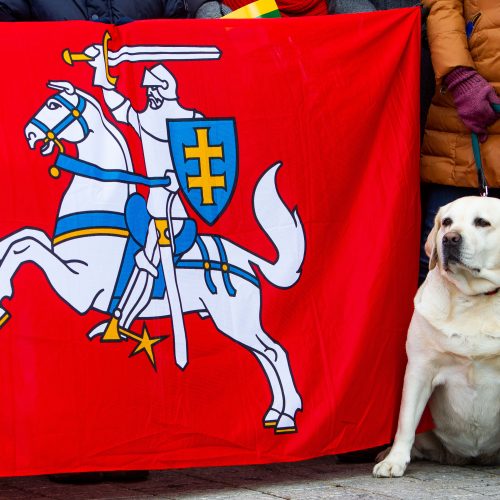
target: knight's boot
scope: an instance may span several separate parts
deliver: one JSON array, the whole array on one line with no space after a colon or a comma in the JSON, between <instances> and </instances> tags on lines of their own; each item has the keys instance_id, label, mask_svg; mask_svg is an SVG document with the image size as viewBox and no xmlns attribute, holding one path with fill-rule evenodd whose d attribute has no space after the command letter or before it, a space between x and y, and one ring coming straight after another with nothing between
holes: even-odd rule
<instances>
[{"instance_id":1,"label":"knight's boot","mask_svg":"<svg viewBox=\"0 0 500 500\"><path fill-rule=\"evenodd\" d=\"M119 327L118 323L119 319L119 316L113 316L108 323L108 324L100 341L107 342L117 342L122 340L119 331ZM120 311L116 310L115 309L115 313Z\"/></svg>"},{"instance_id":2,"label":"knight's boot","mask_svg":"<svg viewBox=\"0 0 500 500\"><path fill-rule=\"evenodd\" d=\"M153 264L146 258L142 250L136 257L136 266L130 278L123 295L108 324L101 340L107 342L120 341L123 335L133 333L128 330L133 322L147 305L151 296L154 282L154 278L159 274Z\"/></svg>"}]
</instances>

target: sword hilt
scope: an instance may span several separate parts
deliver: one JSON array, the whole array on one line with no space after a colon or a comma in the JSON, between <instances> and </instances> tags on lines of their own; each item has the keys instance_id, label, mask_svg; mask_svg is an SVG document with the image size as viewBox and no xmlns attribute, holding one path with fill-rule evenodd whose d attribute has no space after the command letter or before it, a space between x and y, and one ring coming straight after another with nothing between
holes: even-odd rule
<instances>
[{"instance_id":1,"label":"sword hilt","mask_svg":"<svg viewBox=\"0 0 500 500\"><path fill-rule=\"evenodd\" d=\"M62 57L64 61L68 64L72 66L75 61L89 61L94 59L83 53L73 53L68 49L64 49L62 53Z\"/></svg>"},{"instance_id":2,"label":"sword hilt","mask_svg":"<svg viewBox=\"0 0 500 500\"><path fill-rule=\"evenodd\" d=\"M104 60L106 78L111 85L116 85L117 77L112 76L109 71L108 43L111 38L110 32L106 31L104 35L102 45L102 49ZM62 57L64 61L68 64L72 66L74 62L85 61L91 61L95 58L89 56L84 53L80 53L72 52L68 49L64 49L62 53Z\"/></svg>"}]
</instances>

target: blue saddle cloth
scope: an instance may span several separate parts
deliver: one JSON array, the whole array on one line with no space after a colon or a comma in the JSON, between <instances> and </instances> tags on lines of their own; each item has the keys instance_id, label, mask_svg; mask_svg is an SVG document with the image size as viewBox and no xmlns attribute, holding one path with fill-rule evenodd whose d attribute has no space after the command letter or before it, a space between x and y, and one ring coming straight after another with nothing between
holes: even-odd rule
<instances>
[{"instance_id":1,"label":"blue saddle cloth","mask_svg":"<svg viewBox=\"0 0 500 500\"><path fill-rule=\"evenodd\" d=\"M124 292L135 265L135 256L145 245L151 216L148 211L146 201L140 194L136 193L129 197L125 209L125 222L130 234L125 249L116 285L108 311L112 314ZM185 219L181 228L178 233L174 236L174 244L175 250L174 261L178 261L182 255L192 247L195 241L197 234L196 222L192 219ZM160 298L164 296L165 290L165 282L163 270L161 262L158 268L158 276L154 282L152 298Z\"/></svg>"}]
</instances>

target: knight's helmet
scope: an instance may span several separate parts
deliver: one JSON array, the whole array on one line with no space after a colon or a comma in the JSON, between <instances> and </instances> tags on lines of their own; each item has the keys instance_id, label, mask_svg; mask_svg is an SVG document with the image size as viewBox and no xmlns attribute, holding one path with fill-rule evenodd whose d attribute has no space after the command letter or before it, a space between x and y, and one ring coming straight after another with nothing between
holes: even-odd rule
<instances>
[{"instance_id":1,"label":"knight's helmet","mask_svg":"<svg viewBox=\"0 0 500 500\"><path fill-rule=\"evenodd\" d=\"M158 87L159 92L165 99L172 100L177 99L177 83L174 77L162 64L159 64L150 69L145 69L142 85L144 87L153 86Z\"/></svg>"}]
</instances>

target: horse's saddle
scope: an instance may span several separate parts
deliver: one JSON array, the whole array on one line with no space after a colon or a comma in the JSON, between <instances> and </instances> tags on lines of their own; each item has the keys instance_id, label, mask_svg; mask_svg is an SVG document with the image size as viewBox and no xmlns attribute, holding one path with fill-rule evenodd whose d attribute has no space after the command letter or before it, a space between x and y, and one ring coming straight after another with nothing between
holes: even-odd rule
<instances>
[{"instance_id":1,"label":"horse's saddle","mask_svg":"<svg viewBox=\"0 0 500 500\"><path fill-rule=\"evenodd\" d=\"M124 292L135 265L135 254L145 246L150 222L152 218L147 209L147 203L143 196L137 193L129 197L126 204L125 211L125 221L129 234L115 288L109 308L109 312L113 312ZM174 263L179 261L182 255L188 251L193 245L196 239L197 233L197 227L194 219L186 218L183 222L181 229L174 235ZM152 298L160 298L164 296L165 290L165 283L163 269L160 261L158 269L158 276L154 282Z\"/></svg>"}]
</instances>

